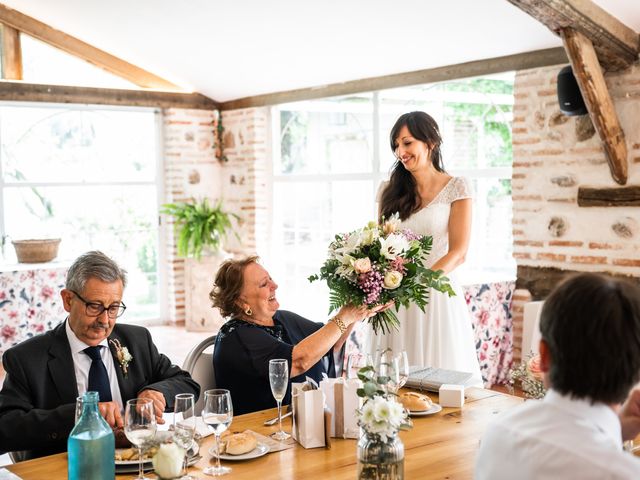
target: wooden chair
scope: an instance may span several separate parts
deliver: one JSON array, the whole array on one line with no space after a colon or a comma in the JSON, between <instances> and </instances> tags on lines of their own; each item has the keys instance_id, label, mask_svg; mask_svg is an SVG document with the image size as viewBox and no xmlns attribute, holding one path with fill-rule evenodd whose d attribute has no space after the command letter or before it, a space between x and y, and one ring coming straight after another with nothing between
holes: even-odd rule
<instances>
[{"instance_id":1,"label":"wooden chair","mask_svg":"<svg viewBox=\"0 0 640 480\"><path fill-rule=\"evenodd\" d=\"M204 397L204 392L209 389L216 388L215 373L213 365L213 346L216 340L216 334L205 339L197 345L190 351L185 360L182 368L188 372L201 388L200 396L195 406L195 414L200 415L203 407Z\"/></svg>"}]
</instances>

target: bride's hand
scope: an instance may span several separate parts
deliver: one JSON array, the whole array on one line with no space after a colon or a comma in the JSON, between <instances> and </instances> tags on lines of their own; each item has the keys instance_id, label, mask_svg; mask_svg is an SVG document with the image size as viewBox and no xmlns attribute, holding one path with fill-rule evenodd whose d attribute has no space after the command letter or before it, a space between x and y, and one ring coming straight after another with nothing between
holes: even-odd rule
<instances>
[{"instance_id":1,"label":"bride's hand","mask_svg":"<svg viewBox=\"0 0 640 480\"><path fill-rule=\"evenodd\" d=\"M369 314L366 318L368 318L375 315L376 314L387 310L393 306L395 302L393 300L386 303L386 304L375 306L368 310Z\"/></svg>"},{"instance_id":2,"label":"bride's hand","mask_svg":"<svg viewBox=\"0 0 640 480\"><path fill-rule=\"evenodd\" d=\"M369 308L365 305L357 307L352 305L346 305L341 308L338 314L347 324L351 324L361 320L369 318L389 308L394 305L393 301L388 302L388 303Z\"/></svg>"}]
</instances>

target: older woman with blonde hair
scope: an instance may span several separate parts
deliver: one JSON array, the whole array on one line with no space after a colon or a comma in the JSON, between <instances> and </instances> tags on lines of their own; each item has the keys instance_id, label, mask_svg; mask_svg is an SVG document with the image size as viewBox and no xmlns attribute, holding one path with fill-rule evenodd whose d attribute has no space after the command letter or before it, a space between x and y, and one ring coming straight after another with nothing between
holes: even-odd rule
<instances>
[{"instance_id":1,"label":"older woman with blonde hair","mask_svg":"<svg viewBox=\"0 0 640 480\"><path fill-rule=\"evenodd\" d=\"M291 382L304 381L305 375L319 382L323 373L335 378L333 351L341 349L357 321L375 314L380 308L369 310L364 307L345 306L325 324L310 321L292 312L281 310L276 295L277 285L264 267L259 264L257 255L238 260L226 260L219 269L209 298L227 320L220 330L215 343L213 360L217 386L230 390L235 413L240 414L275 407L276 403L271 392L268 373L269 360L278 358L287 359L289 363ZM290 386L282 403L288 404L290 400Z\"/></svg>"}]
</instances>

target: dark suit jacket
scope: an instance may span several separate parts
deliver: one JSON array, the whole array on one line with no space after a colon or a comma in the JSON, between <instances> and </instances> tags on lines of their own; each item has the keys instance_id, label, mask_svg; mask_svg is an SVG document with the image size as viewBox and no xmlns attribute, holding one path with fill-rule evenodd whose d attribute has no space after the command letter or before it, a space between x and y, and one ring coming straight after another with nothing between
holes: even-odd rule
<instances>
[{"instance_id":1,"label":"dark suit jacket","mask_svg":"<svg viewBox=\"0 0 640 480\"><path fill-rule=\"evenodd\" d=\"M31 458L65 451L68 436L74 424L75 402L78 394L72 357L63 321L51 331L27 340L6 351L2 357L6 375L0 394L0 451L31 450L26 455ZM167 357L159 353L152 341L149 331L142 327L117 323L109 339L118 339L123 346L127 347L133 358L128 367L128 372L125 377L111 345L118 381L123 402L136 397L139 392L145 389L157 390L164 394L168 410L172 410L175 395L179 393L194 393L197 400L201 388L187 373L171 363Z\"/></svg>"}]
</instances>

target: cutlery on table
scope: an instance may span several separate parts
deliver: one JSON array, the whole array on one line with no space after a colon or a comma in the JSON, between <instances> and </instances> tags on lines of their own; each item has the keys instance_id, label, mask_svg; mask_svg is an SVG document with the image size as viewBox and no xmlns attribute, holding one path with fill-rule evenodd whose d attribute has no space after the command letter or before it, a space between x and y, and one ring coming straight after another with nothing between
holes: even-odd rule
<instances>
[{"instance_id":1,"label":"cutlery on table","mask_svg":"<svg viewBox=\"0 0 640 480\"><path fill-rule=\"evenodd\" d=\"M267 420L262 424L266 426L271 426L278 422L278 417L275 417L275 418ZM282 415L282 417L283 419L291 415L292 414L292 410L287 413Z\"/></svg>"}]
</instances>

